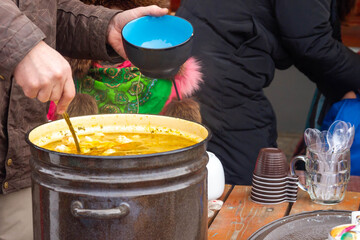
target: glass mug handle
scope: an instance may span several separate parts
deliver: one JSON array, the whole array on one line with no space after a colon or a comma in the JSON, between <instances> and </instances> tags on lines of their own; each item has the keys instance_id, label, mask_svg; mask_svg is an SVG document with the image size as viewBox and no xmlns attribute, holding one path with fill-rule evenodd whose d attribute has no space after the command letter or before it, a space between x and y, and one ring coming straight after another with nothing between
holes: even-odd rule
<instances>
[{"instance_id":1,"label":"glass mug handle","mask_svg":"<svg viewBox=\"0 0 360 240\"><path fill-rule=\"evenodd\" d=\"M305 156L303 156L299 155L301 156L296 156L291 160L290 165L290 169L291 175L296 175L295 170L295 165L298 160L304 161L305 163L306 164L308 160ZM305 186L299 181L298 180L298 185L300 188L301 189L305 191L308 191L308 188Z\"/></svg>"}]
</instances>

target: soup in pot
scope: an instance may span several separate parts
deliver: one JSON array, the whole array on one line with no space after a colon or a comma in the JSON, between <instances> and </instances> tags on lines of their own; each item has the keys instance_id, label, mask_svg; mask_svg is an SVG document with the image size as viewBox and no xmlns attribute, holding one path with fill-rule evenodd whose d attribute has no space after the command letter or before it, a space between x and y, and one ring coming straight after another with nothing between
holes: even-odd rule
<instances>
[{"instance_id":1,"label":"soup in pot","mask_svg":"<svg viewBox=\"0 0 360 240\"><path fill-rule=\"evenodd\" d=\"M119 133L108 133L94 132L96 133L87 134L78 136L81 150L81 154L87 155L106 156L117 156L132 155L149 154L169 151L183 148L191 146L197 143L198 141L180 135L157 133L131 133L127 132ZM65 136L60 140L51 142L43 146L43 148L54 151L73 154L77 154L76 147L72 136Z\"/></svg>"}]
</instances>

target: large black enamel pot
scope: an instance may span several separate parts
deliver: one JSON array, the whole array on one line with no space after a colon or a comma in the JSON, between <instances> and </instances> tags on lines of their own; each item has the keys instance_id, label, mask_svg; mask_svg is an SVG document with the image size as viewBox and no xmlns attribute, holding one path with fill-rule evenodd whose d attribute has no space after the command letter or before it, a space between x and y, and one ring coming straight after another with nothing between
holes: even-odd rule
<instances>
[{"instance_id":1,"label":"large black enamel pot","mask_svg":"<svg viewBox=\"0 0 360 240\"><path fill-rule=\"evenodd\" d=\"M84 239L114 240L118 239L131 240L198 240L207 239L207 207L206 166L208 159L206 152L206 144L210 136L208 129L200 124L180 119L162 116L129 114L97 115L72 118L72 123L78 134L89 133L93 131L111 132L124 131L140 132L163 131L178 131L200 140L193 146L177 150L155 154L113 157L66 154L47 150L43 148L44 144L63 137L65 133L69 133L64 120L55 121L40 126L30 131L27 136L27 141L31 147L32 155L31 165L32 169L32 184L34 235L35 240L45 239L76 240Z\"/></svg>"}]
</instances>

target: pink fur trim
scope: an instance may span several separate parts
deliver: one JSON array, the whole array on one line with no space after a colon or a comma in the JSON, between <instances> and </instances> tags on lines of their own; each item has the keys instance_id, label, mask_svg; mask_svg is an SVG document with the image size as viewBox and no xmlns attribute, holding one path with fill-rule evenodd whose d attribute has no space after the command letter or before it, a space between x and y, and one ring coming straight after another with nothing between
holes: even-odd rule
<instances>
[{"instance_id":1,"label":"pink fur trim","mask_svg":"<svg viewBox=\"0 0 360 240\"><path fill-rule=\"evenodd\" d=\"M175 77L176 84L178 88L178 90L181 96L188 97L194 94L194 92L198 90L200 88L200 84L203 82L201 68L199 61L194 58L195 57L190 57L183 65L180 70L178 74Z\"/></svg>"},{"instance_id":2,"label":"pink fur trim","mask_svg":"<svg viewBox=\"0 0 360 240\"><path fill-rule=\"evenodd\" d=\"M200 88L200 84L203 83L203 82L200 63L194 57L190 57L184 64L179 72L175 77L175 83L179 92L180 96L180 98L192 96L191 95ZM171 101L178 98L177 97L176 91L174 86L173 84L170 95L164 106L164 107L163 111L159 114L163 114L163 112Z\"/></svg>"}]
</instances>

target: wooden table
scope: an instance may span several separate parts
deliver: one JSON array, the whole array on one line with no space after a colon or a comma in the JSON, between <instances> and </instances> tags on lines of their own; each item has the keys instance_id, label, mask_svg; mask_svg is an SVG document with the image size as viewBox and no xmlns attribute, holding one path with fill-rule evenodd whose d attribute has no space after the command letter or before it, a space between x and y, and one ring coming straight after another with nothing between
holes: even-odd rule
<instances>
[{"instance_id":1,"label":"wooden table","mask_svg":"<svg viewBox=\"0 0 360 240\"><path fill-rule=\"evenodd\" d=\"M307 211L324 210L347 210L356 211L360 209L360 177L351 176L345 198L342 202L336 205L327 206L313 203L310 199L307 193L299 189L297 202L293 203L285 203L270 205L265 205L254 203L250 198L251 186L238 186L226 185L224 193L221 198L224 202L224 203L221 209L213 218L209 219L208 240L246 240L253 233L263 226L282 217Z\"/></svg>"}]
</instances>

